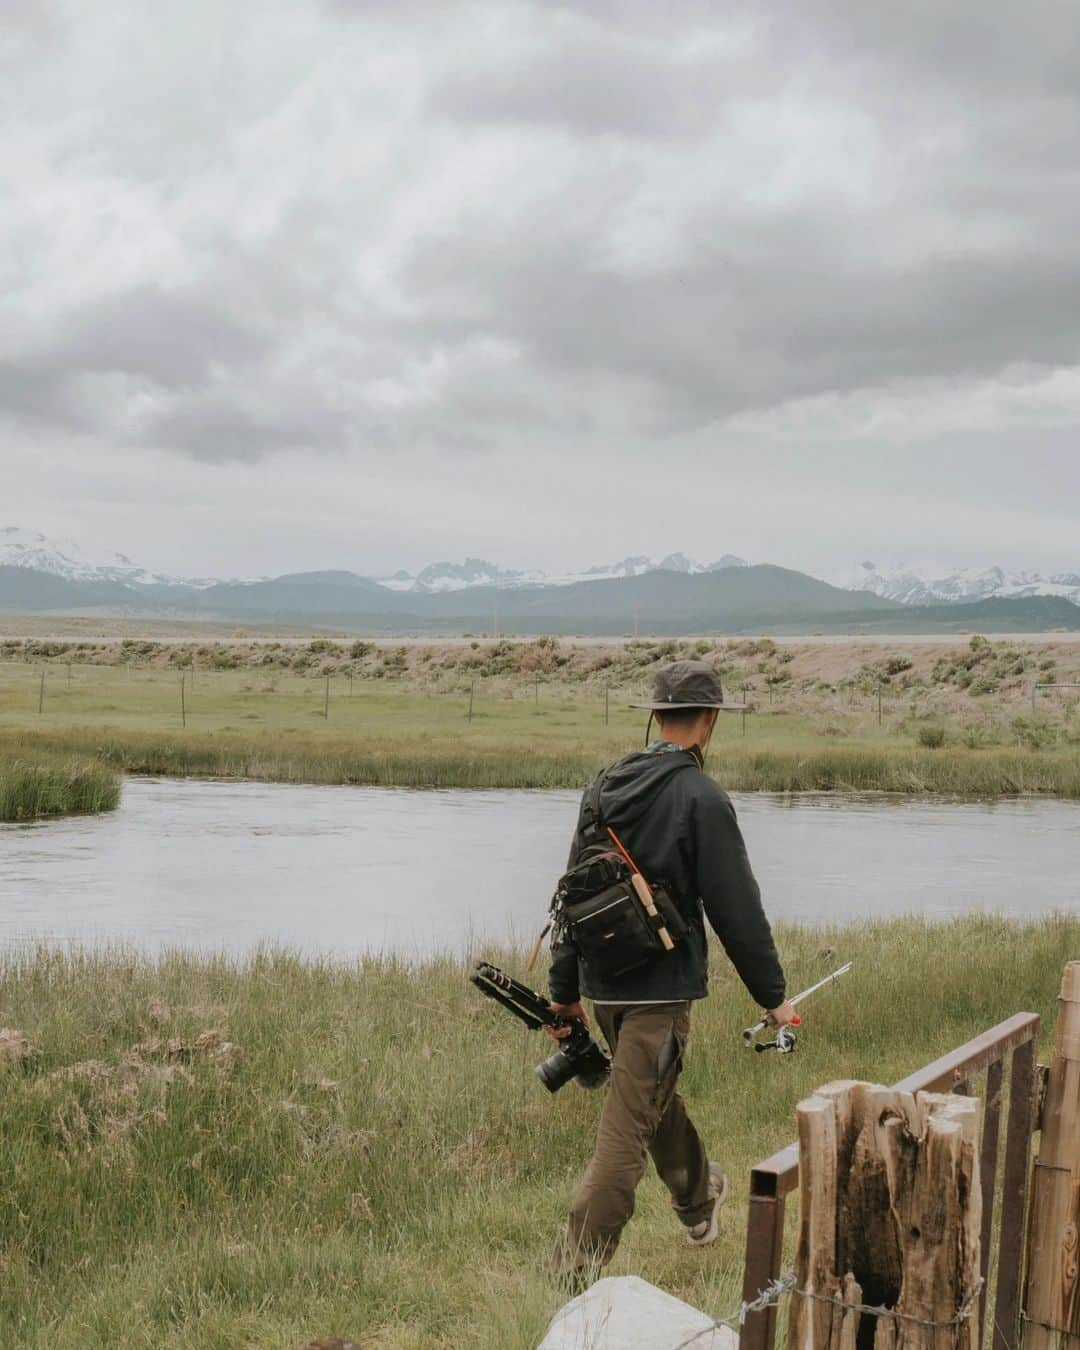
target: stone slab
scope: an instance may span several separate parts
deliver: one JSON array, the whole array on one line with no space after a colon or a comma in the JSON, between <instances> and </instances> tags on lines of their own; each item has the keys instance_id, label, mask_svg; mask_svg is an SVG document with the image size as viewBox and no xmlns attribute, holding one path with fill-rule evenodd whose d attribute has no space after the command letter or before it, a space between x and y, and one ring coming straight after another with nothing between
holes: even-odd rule
<instances>
[{"instance_id":1,"label":"stone slab","mask_svg":"<svg viewBox=\"0 0 1080 1350\"><path fill-rule=\"evenodd\" d=\"M711 1318L699 1310L635 1276L602 1278L556 1313L538 1350L679 1350L691 1338L686 1350L737 1350L738 1338L728 1327L715 1328Z\"/></svg>"}]
</instances>

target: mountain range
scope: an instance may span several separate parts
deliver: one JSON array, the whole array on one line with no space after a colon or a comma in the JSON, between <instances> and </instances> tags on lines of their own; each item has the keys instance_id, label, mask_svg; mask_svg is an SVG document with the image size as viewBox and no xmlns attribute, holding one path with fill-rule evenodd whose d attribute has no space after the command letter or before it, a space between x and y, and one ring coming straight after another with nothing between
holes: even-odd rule
<instances>
[{"instance_id":1,"label":"mountain range","mask_svg":"<svg viewBox=\"0 0 1080 1350\"><path fill-rule=\"evenodd\" d=\"M180 578L152 572L118 552L95 560L74 545L17 527L0 528L0 611L215 619L230 622L316 625L358 632L651 633L802 631L938 631L977 625L987 630L1016 631L1080 627L1080 576L1045 579L1049 592L1038 591L1041 579L1022 573L1023 583L997 569L934 578L901 569L890 573L864 563L852 586L836 586L797 571L726 555L706 565L678 553L655 559L640 554L580 572L553 575L500 568L482 559L434 564L418 572L372 577L344 570L314 571L251 579Z\"/></svg>"},{"instance_id":2,"label":"mountain range","mask_svg":"<svg viewBox=\"0 0 1080 1350\"><path fill-rule=\"evenodd\" d=\"M908 605L930 605L942 603L970 603L992 598L1009 599L1033 596L1059 596L1080 604L1080 570L1045 575L1031 571L1008 571L997 566L951 570L932 563L910 564L884 570L866 560L857 568L853 577L840 583L854 590L866 591Z\"/></svg>"}]
</instances>

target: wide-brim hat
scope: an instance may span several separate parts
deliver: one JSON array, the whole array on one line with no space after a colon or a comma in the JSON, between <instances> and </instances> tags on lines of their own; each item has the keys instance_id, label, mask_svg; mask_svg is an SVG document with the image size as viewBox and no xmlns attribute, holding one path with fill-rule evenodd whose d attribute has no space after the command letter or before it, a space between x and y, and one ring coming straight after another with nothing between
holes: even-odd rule
<instances>
[{"instance_id":1,"label":"wide-brim hat","mask_svg":"<svg viewBox=\"0 0 1080 1350\"><path fill-rule=\"evenodd\" d=\"M659 669L654 676L653 697L652 702L632 704L631 707L658 712L679 709L719 709L725 707L722 684L713 666L702 660L676 660Z\"/></svg>"}]
</instances>

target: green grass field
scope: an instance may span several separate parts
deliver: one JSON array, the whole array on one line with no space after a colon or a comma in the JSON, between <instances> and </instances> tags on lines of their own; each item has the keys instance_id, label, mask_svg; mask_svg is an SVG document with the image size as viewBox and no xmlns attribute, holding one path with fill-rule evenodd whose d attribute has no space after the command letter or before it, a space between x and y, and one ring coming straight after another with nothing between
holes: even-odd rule
<instances>
[{"instance_id":1,"label":"green grass field","mask_svg":"<svg viewBox=\"0 0 1080 1350\"><path fill-rule=\"evenodd\" d=\"M35 746L29 753L20 754L15 746L0 746L0 822L23 822L51 816L90 813L114 809L120 800L120 775L115 769L95 757Z\"/></svg>"},{"instance_id":2,"label":"green grass field","mask_svg":"<svg viewBox=\"0 0 1080 1350\"><path fill-rule=\"evenodd\" d=\"M244 964L175 954L156 964L120 953L85 955L40 952L0 957L0 1022L28 1039L0 1039L0 1345L27 1350L122 1346L127 1350L287 1350L317 1336L351 1335L368 1350L531 1349L560 1301L540 1267L590 1149L600 1097L570 1085L552 1099L533 1077L532 1066L549 1047L467 986L465 964L449 959L409 968L385 960L340 967L266 953ZM843 1076L891 1082L1019 1009L1040 1012L1049 1030L1063 962L1080 954L1080 918L1021 925L978 917L939 926L904 920L833 931L783 930L777 935L793 987L802 987L848 958L855 970L810 1006L796 1056L748 1055L738 1037L755 1009L727 966L715 964L712 996L697 1007L683 1090L710 1150L730 1171L734 1187L715 1248L689 1250L652 1173L640 1188L638 1212L609 1273L636 1273L719 1315L738 1302L749 1167L794 1136L794 1104L819 1083ZM485 952L521 974L520 958Z\"/></svg>"},{"instance_id":3,"label":"green grass field","mask_svg":"<svg viewBox=\"0 0 1080 1350\"><path fill-rule=\"evenodd\" d=\"M104 666L49 667L42 712L38 673L32 666L0 665L0 750L29 760L40 752L85 755L127 773L434 787L567 787L583 785L599 767L642 741L646 716L626 706L640 691L612 691L606 723L604 695L592 686L539 687L525 679L477 683L473 720L467 720L469 694L459 688L425 692L383 679L332 679L327 717L324 680L282 671L202 671L185 677L182 714L180 675L174 669ZM881 790L919 794L1004 795L1033 792L1080 797L1080 747L1059 735L1043 745L1035 722L1009 740L943 715L928 723L912 714L909 701L885 702L881 726L865 699L825 710L761 702L751 716L723 715L714 739L709 768L731 790ZM922 745L926 727L940 728L945 742L937 747Z\"/></svg>"}]
</instances>

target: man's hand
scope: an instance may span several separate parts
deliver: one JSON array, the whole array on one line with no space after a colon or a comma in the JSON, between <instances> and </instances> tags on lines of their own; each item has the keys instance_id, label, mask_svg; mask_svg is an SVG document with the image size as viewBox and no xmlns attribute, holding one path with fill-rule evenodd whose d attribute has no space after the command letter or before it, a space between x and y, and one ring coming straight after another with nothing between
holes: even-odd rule
<instances>
[{"instance_id":1,"label":"man's hand","mask_svg":"<svg viewBox=\"0 0 1080 1350\"><path fill-rule=\"evenodd\" d=\"M791 1003L785 1000L780 1006L767 1011L767 1019L770 1024L778 1028L787 1025L800 1025L801 1018Z\"/></svg>"},{"instance_id":2,"label":"man's hand","mask_svg":"<svg viewBox=\"0 0 1080 1350\"><path fill-rule=\"evenodd\" d=\"M590 1026L589 1019L580 1002L579 1000L568 1005L559 1004L553 1002L549 1004L550 1010L559 1016L568 1019L580 1019L586 1026ZM559 1028L543 1027L545 1033L553 1040L557 1042L569 1035L572 1028L568 1026Z\"/></svg>"}]
</instances>

